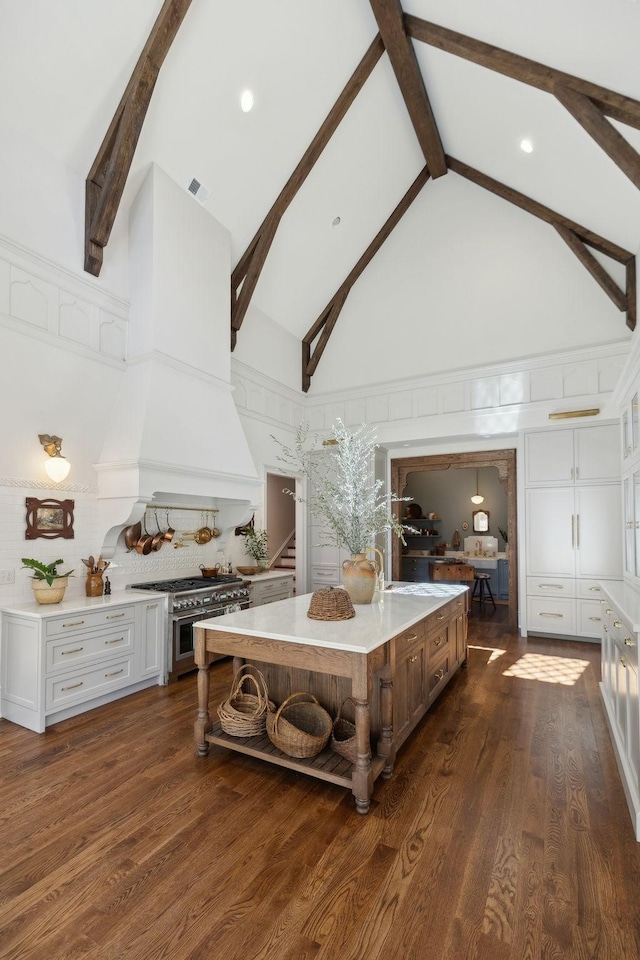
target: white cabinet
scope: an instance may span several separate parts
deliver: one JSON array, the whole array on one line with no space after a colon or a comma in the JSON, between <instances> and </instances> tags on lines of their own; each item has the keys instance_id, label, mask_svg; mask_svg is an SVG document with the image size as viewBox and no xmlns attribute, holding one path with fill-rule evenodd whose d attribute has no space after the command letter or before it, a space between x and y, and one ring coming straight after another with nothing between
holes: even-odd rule
<instances>
[{"instance_id":1,"label":"white cabinet","mask_svg":"<svg viewBox=\"0 0 640 960\"><path fill-rule=\"evenodd\" d=\"M164 626L167 621L164 598L137 600L119 600L114 597L67 601L51 609L29 604L5 609L2 615L2 716L37 732L43 732L47 726L160 681L167 671L163 664Z\"/></svg>"},{"instance_id":2,"label":"white cabinet","mask_svg":"<svg viewBox=\"0 0 640 960\"><path fill-rule=\"evenodd\" d=\"M567 484L597 482L616 479L620 474L620 437L618 423L613 423L573 429L550 429L546 431L533 432L525 435L525 450L526 464L525 481L527 485L542 484Z\"/></svg>"},{"instance_id":3,"label":"white cabinet","mask_svg":"<svg viewBox=\"0 0 640 960\"><path fill-rule=\"evenodd\" d=\"M637 629L640 610L640 596L619 584L606 586L608 593L603 607L602 658L602 674L601 691L619 768L637 839L640 840L640 720L638 676L638 638Z\"/></svg>"},{"instance_id":4,"label":"white cabinet","mask_svg":"<svg viewBox=\"0 0 640 960\"><path fill-rule=\"evenodd\" d=\"M527 632L599 639L601 626L598 607L599 581L618 579L623 575L622 488L619 478L619 432L617 423L590 427L535 432L525 436L526 476L524 533L527 582Z\"/></svg>"},{"instance_id":5,"label":"white cabinet","mask_svg":"<svg viewBox=\"0 0 640 960\"><path fill-rule=\"evenodd\" d=\"M293 574L285 574L281 576L271 576L265 575L265 579L252 580L251 585L251 606L259 606L289 598L293 596Z\"/></svg>"}]
</instances>

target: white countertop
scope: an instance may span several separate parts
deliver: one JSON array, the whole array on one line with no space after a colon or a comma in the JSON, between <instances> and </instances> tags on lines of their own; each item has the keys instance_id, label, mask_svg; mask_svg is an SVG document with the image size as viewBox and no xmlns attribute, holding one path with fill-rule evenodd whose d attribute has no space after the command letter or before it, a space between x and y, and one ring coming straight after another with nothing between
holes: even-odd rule
<instances>
[{"instance_id":1,"label":"white countertop","mask_svg":"<svg viewBox=\"0 0 640 960\"><path fill-rule=\"evenodd\" d=\"M290 570L285 570L281 569L277 570L264 572L259 574L251 575L245 575L238 573L233 574L239 576L244 580L252 582L261 582L274 579L280 579L284 577L291 577L295 576L295 568Z\"/></svg>"},{"instance_id":2,"label":"white countertop","mask_svg":"<svg viewBox=\"0 0 640 960\"><path fill-rule=\"evenodd\" d=\"M467 587L451 584L413 583L397 583L382 594L375 593L372 604L355 605L355 617L342 621L321 621L310 619L307 615L312 593L214 618L199 621L194 625L245 635L363 653L368 653L419 621L455 597L466 593Z\"/></svg>"},{"instance_id":3,"label":"white countertop","mask_svg":"<svg viewBox=\"0 0 640 960\"><path fill-rule=\"evenodd\" d=\"M59 614L64 615L131 603L141 602L145 599L164 598L167 594L144 590L127 589L115 591L111 594L98 597L74 597L66 599L56 604L39 604L33 601L14 603L0 606L0 612L38 618Z\"/></svg>"},{"instance_id":4,"label":"white countertop","mask_svg":"<svg viewBox=\"0 0 640 960\"><path fill-rule=\"evenodd\" d=\"M640 593L635 589L628 585L625 581L620 580L618 581L599 581L599 586L606 595L629 622L632 628L635 633L640 633Z\"/></svg>"}]
</instances>

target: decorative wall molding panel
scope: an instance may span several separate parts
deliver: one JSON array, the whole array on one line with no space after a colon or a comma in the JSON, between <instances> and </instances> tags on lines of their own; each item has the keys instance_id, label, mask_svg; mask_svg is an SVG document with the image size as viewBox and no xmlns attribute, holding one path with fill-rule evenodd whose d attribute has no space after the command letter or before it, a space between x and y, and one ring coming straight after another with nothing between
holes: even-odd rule
<instances>
[{"instance_id":1,"label":"decorative wall molding panel","mask_svg":"<svg viewBox=\"0 0 640 960\"><path fill-rule=\"evenodd\" d=\"M0 321L29 333L65 342L61 346L79 349L112 361L124 362L126 356L129 303L110 295L82 277L71 273L0 236Z\"/></svg>"},{"instance_id":2,"label":"decorative wall molding panel","mask_svg":"<svg viewBox=\"0 0 640 960\"><path fill-rule=\"evenodd\" d=\"M66 483L58 485L54 484L49 479L48 481L10 477L0 477L0 487L21 488L19 489L32 488L36 490L45 490L56 493L66 492L87 494L93 496L97 496L98 491L97 487L82 484L70 483Z\"/></svg>"},{"instance_id":3,"label":"decorative wall molding panel","mask_svg":"<svg viewBox=\"0 0 640 960\"><path fill-rule=\"evenodd\" d=\"M312 430L328 430L338 417L349 426L364 423L382 425L450 415L460 422L464 421L472 432L481 417L489 417L502 423L501 432L514 432L526 411L540 411L539 418L546 420L548 405L583 397L610 398L630 351L630 343L622 343L514 363L427 377L348 391L341 391L318 398L299 395L232 359L232 379L235 403L241 413L255 419L295 429L303 419L308 421Z\"/></svg>"}]
</instances>

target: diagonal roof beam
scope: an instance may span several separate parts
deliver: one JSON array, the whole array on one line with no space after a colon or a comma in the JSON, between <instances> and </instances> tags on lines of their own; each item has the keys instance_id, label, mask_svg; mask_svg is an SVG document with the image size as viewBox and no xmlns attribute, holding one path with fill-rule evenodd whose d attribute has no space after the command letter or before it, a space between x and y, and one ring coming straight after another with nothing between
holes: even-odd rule
<instances>
[{"instance_id":1,"label":"diagonal roof beam","mask_svg":"<svg viewBox=\"0 0 640 960\"><path fill-rule=\"evenodd\" d=\"M191 0L165 0L163 5L136 65L87 178L85 192L85 270L95 276L99 275L103 260L103 250L108 242L145 118L160 69L182 22L191 4Z\"/></svg>"},{"instance_id":2,"label":"diagonal roof beam","mask_svg":"<svg viewBox=\"0 0 640 960\"><path fill-rule=\"evenodd\" d=\"M316 369L344 304L351 289L400 220L431 176L429 168L425 166L419 174L374 239L369 245L313 325L302 340L302 390L308 392L312 376ZM320 339L311 353L313 342L320 333Z\"/></svg>"},{"instance_id":3,"label":"diagonal roof beam","mask_svg":"<svg viewBox=\"0 0 640 960\"><path fill-rule=\"evenodd\" d=\"M558 232L583 264L621 310L626 310L626 323L630 330L635 329L636 317L635 258L633 254L547 207L452 157L446 156L449 169L555 227ZM589 246L625 265L626 269L626 291L622 292L585 246Z\"/></svg>"},{"instance_id":4,"label":"diagonal roof beam","mask_svg":"<svg viewBox=\"0 0 640 960\"><path fill-rule=\"evenodd\" d=\"M281 218L311 171L343 118L384 52L382 39L377 35L342 91L324 122L285 185L232 273L231 282L232 297L231 302L231 330L232 350L235 346L237 335L245 316L276 230Z\"/></svg>"},{"instance_id":5,"label":"diagonal roof beam","mask_svg":"<svg viewBox=\"0 0 640 960\"><path fill-rule=\"evenodd\" d=\"M638 189L640 189L640 155L606 118L601 110L587 96L561 84L556 84L554 91L556 97L574 118L619 167Z\"/></svg>"},{"instance_id":6,"label":"diagonal roof beam","mask_svg":"<svg viewBox=\"0 0 640 960\"><path fill-rule=\"evenodd\" d=\"M447 174L444 151L423 78L411 40L405 31L404 16L400 0L370 0L370 4L378 25L391 64L426 162L434 179Z\"/></svg>"},{"instance_id":7,"label":"diagonal roof beam","mask_svg":"<svg viewBox=\"0 0 640 960\"><path fill-rule=\"evenodd\" d=\"M405 15L405 26L409 36L447 52L552 94L556 93L556 86L568 87L590 99L602 113L627 125L640 129L640 102L605 88L545 65L413 16Z\"/></svg>"}]
</instances>

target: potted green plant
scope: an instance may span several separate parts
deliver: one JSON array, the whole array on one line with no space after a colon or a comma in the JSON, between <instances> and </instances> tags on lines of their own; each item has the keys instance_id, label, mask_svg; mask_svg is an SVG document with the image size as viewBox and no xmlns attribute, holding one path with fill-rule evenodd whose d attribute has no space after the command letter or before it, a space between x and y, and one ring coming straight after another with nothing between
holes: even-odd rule
<instances>
[{"instance_id":1,"label":"potted green plant","mask_svg":"<svg viewBox=\"0 0 640 960\"><path fill-rule=\"evenodd\" d=\"M269 560L267 549L268 535L266 530L256 530L251 527L247 529L245 536L245 549L255 562L260 571L267 569Z\"/></svg>"},{"instance_id":2,"label":"potted green plant","mask_svg":"<svg viewBox=\"0 0 640 960\"><path fill-rule=\"evenodd\" d=\"M333 438L317 449L317 437L308 445L308 425L303 424L298 428L293 448L279 442L284 455L278 459L287 464L287 473L300 474L308 479L310 493L307 498L297 497L293 491L284 491L308 505L311 513L324 522L327 534L320 534L324 541L347 549L352 556L343 562L343 584L354 603L370 603L374 595L377 575L376 564L367 559L366 552L375 549L375 536L389 530L405 543L404 532L414 530L405 524L404 528L390 512L391 504L412 499L384 493L382 481L372 478L376 445L374 431L362 425L351 433L339 418L332 428Z\"/></svg>"},{"instance_id":3,"label":"potted green plant","mask_svg":"<svg viewBox=\"0 0 640 960\"><path fill-rule=\"evenodd\" d=\"M22 558L23 569L33 569L32 584L35 600L40 604L50 604L62 602L68 583L68 577L73 574L73 569L63 574L56 568L65 561L58 559L48 564L44 564L40 561L28 558Z\"/></svg>"}]
</instances>

